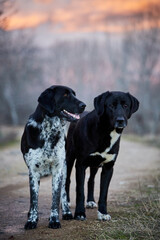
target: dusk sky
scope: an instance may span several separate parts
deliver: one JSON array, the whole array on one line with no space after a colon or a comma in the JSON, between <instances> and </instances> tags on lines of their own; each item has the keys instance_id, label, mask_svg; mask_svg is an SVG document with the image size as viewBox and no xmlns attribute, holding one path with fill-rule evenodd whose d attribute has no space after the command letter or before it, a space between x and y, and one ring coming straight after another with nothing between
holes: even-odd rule
<instances>
[{"instance_id":1,"label":"dusk sky","mask_svg":"<svg viewBox=\"0 0 160 240\"><path fill-rule=\"evenodd\" d=\"M150 12L150 9L154 7L156 9L160 4L160 0L32 0L28 1L24 0L15 0L15 7L16 11L11 15L8 24L8 30L20 29L27 28L34 28L44 24L49 24L52 31L60 33L61 32L94 32L98 31L103 32L103 31L114 32L120 32L131 26L133 22L140 22L142 18ZM146 23L146 28L148 28L148 23ZM150 22L151 26L155 24Z\"/></svg>"}]
</instances>

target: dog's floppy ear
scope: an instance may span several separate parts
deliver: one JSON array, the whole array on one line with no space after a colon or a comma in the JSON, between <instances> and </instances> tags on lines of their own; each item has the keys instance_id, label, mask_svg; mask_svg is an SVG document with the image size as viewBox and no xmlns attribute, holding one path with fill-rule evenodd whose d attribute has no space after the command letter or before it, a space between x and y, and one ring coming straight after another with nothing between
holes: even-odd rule
<instances>
[{"instance_id":1,"label":"dog's floppy ear","mask_svg":"<svg viewBox=\"0 0 160 240\"><path fill-rule=\"evenodd\" d=\"M38 101L41 106L42 107L46 110L51 114L53 114L55 110L56 105L55 102L54 97L54 93L52 88L49 88L47 89L43 92L41 94L38 99Z\"/></svg>"},{"instance_id":2,"label":"dog's floppy ear","mask_svg":"<svg viewBox=\"0 0 160 240\"><path fill-rule=\"evenodd\" d=\"M109 91L108 91L104 93L103 93L95 98L94 99L94 106L96 111L99 116L103 115L104 111L104 107L106 98L109 94Z\"/></svg>"},{"instance_id":3,"label":"dog's floppy ear","mask_svg":"<svg viewBox=\"0 0 160 240\"><path fill-rule=\"evenodd\" d=\"M130 118L132 114L136 112L138 110L139 106L139 101L133 96L129 93L127 93L130 99L131 103L131 107L129 117Z\"/></svg>"}]
</instances>

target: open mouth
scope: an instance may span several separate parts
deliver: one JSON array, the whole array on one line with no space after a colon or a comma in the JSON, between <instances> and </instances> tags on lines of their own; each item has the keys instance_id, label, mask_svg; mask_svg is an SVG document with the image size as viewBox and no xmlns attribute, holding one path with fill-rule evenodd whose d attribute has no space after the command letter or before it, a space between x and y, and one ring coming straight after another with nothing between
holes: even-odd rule
<instances>
[{"instance_id":1,"label":"open mouth","mask_svg":"<svg viewBox=\"0 0 160 240\"><path fill-rule=\"evenodd\" d=\"M122 129L126 127L124 126L118 126L115 128L120 129Z\"/></svg>"},{"instance_id":2,"label":"open mouth","mask_svg":"<svg viewBox=\"0 0 160 240\"><path fill-rule=\"evenodd\" d=\"M80 115L75 113L75 114L69 112L65 110L62 111L62 112L64 116L69 117L71 117L77 120L81 119L80 118Z\"/></svg>"}]
</instances>

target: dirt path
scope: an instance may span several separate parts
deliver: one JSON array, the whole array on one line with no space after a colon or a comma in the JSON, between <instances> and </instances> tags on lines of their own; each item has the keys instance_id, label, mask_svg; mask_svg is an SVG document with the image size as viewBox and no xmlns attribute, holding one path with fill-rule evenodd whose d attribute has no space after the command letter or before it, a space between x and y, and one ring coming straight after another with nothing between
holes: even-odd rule
<instances>
[{"instance_id":1,"label":"dirt path","mask_svg":"<svg viewBox=\"0 0 160 240\"><path fill-rule=\"evenodd\" d=\"M68 234L76 227L81 227L83 232L82 223L77 221L61 221L62 228L57 230L47 229L48 219L50 213L51 199L51 178L49 177L42 179L40 188L39 207L39 219L38 228L34 230L26 231L23 228L25 222L27 218L27 214L29 206L28 172L19 149L19 145L8 149L1 150L0 155L0 239L51 239L68 239L72 240L72 237L67 238ZM158 167L160 162L160 150L138 143L122 140L120 152L116 163L113 177L111 183L109 193L109 202L118 199L120 195L128 189L130 185L138 184L144 176L154 174ZM72 211L74 214L75 200L75 187L74 172L72 173L71 196ZM92 210L87 210L87 221L90 225L96 218L96 209ZM96 201L98 200L99 190L99 176L101 171L100 169L96 177L95 196ZM86 178L87 179L89 175L89 171L87 171Z\"/></svg>"}]
</instances>

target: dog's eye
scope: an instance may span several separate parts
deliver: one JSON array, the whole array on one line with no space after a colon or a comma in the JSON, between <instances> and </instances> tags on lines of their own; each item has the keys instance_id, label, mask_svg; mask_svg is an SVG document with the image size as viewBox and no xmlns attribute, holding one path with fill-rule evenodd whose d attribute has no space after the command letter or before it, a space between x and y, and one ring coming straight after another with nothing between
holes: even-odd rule
<instances>
[{"instance_id":1,"label":"dog's eye","mask_svg":"<svg viewBox=\"0 0 160 240\"><path fill-rule=\"evenodd\" d=\"M62 96L67 97L68 97L68 93L66 93Z\"/></svg>"},{"instance_id":2,"label":"dog's eye","mask_svg":"<svg viewBox=\"0 0 160 240\"><path fill-rule=\"evenodd\" d=\"M109 104L109 108L113 109L114 107L114 105L113 104Z\"/></svg>"},{"instance_id":3,"label":"dog's eye","mask_svg":"<svg viewBox=\"0 0 160 240\"><path fill-rule=\"evenodd\" d=\"M128 108L128 106L129 105L125 104L124 103L123 108L127 109L125 108Z\"/></svg>"}]
</instances>

